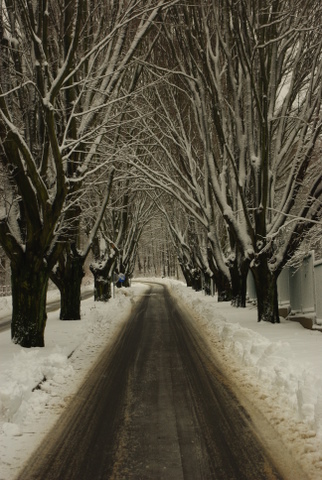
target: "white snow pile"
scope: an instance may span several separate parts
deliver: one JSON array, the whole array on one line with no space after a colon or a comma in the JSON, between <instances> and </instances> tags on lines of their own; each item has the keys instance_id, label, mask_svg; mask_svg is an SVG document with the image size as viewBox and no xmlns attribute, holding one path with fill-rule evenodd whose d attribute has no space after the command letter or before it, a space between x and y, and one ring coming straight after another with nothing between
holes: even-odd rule
<instances>
[{"instance_id":1,"label":"white snow pile","mask_svg":"<svg viewBox=\"0 0 322 480\"><path fill-rule=\"evenodd\" d=\"M286 446L299 460L312 479L322 479L322 332L304 329L299 323L281 318L281 323L273 325L265 322L257 322L256 308L251 306L244 309L231 307L229 302L218 303L215 298L207 297L201 292L195 292L178 282L171 282L171 290L174 295L182 300L194 314L196 321L204 332L207 340L214 353L221 361L227 372L246 393L281 436Z\"/></svg>"},{"instance_id":2,"label":"white snow pile","mask_svg":"<svg viewBox=\"0 0 322 480\"><path fill-rule=\"evenodd\" d=\"M56 346L56 352L53 352L46 356L41 357L39 350L25 351L23 350L14 355L12 365L5 371L1 375L0 398L1 417L4 421L2 428L5 433L9 433L20 434L24 419L28 414L29 409L36 410L42 404L48 401L51 388L56 385L64 383L74 374L74 369L68 360L67 355Z\"/></svg>"},{"instance_id":3,"label":"white snow pile","mask_svg":"<svg viewBox=\"0 0 322 480\"><path fill-rule=\"evenodd\" d=\"M93 301L89 299L82 302L82 321L59 321L59 311L48 314L44 348L25 349L11 343L10 330L0 333L0 480L9 480L14 479L24 462L44 436L50 429L72 395L76 392L88 370L95 361L100 352L113 337L122 323L128 316L133 305L147 287L143 284L127 289L116 289L115 298L106 303ZM3 297L0 301L1 316L7 314L8 299ZM49 298L55 298L55 293L49 291Z\"/></svg>"}]
</instances>

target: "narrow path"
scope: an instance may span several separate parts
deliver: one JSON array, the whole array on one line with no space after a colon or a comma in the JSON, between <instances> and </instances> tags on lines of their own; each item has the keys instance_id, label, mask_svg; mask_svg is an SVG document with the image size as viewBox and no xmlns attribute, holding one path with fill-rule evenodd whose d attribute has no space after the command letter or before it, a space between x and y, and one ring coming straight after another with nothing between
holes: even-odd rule
<instances>
[{"instance_id":1,"label":"narrow path","mask_svg":"<svg viewBox=\"0 0 322 480\"><path fill-rule=\"evenodd\" d=\"M103 353L81 388L54 428L19 475L19 480L97 480L101 479L192 480L206 479L238 480L283 479L278 471L255 433L249 416L234 394L228 380L215 365L202 338L195 329L189 317L181 312L164 287L155 284L144 297L120 331L112 347Z\"/></svg>"}]
</instances>

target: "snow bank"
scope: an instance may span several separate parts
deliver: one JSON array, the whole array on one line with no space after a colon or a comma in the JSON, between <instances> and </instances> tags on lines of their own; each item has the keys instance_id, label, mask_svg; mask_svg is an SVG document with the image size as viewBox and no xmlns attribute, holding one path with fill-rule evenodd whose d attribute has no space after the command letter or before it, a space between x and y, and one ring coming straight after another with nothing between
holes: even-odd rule
<instances>
[{"instance_id":1,"label":"snow bank","mask_svg":"<svg viewBox=\"0 0 322 480\"><path fill-rule=\"evenodd\" d=\"M274 325L256 321L257 311L253 306L243 309L232 308L229 302L218 303L215 298L207 297L202 293L193 291L180 282L170 282L171 292L193 311L197 323L205 333L205 337L216 356L221 360L229 375L234 377L237 385L242 388L283 438L288 449L292 450L312 479L322 479L322 333L306 330L298 323L282 319L280 324Z\"/></svg>"},{"instance_id":2,"label":"snow bank","mask_svg":"<svg viewBox=\"0 0 322 480\"><path fill-rule=\"evenodd\" d=\"M127 318L133 305L147 287L143 285L138 285L132 288L116 290L116 297L107 303L95 302L91 299L82 302L82 321L60 321L58 311L49 314L45 335L46 346L43 348L25 349L10 342L10 330L0 333L0 359L1 363L0 380L0 480L11 480L16 476L22 465L61 413L71 397L76 392L88 370L95 361L100 352L113 337L122 323ZM1 316L8 312L8 298L0 299ZM50 292L50 298L55 300L55 292Z\"/></svg>"},{"instance_id":3,"label":"snow bank","mask_svg":"<svg viewBox=\"0 0 322 480\"><path fill-rule=\"evenodd\" d=\"M36 391L41 389L41 403L45 403L49 394L48 389L48 385L62 383L66 382L68 378L73 376L74 370L68 361L67 355L57 346L55 351L46 356L40 357L40 350L26 351L22 350L18 353L14 355L12 364L6 368L1 375L0 394L0 406L1 418L7 422L21 424L28 413L29 406L36 408L35 399L38 395ZM46 388L44 386L46 380ZM19 427L15 430L19 431Z\"/></svg>"}]
</instances>

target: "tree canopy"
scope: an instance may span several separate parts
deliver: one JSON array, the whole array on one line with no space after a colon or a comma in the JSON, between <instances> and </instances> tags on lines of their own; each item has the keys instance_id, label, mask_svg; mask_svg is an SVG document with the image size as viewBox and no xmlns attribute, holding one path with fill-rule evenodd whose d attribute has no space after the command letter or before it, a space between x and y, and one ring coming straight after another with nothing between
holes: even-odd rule
<instances>
[{"instance_id":1,"label":"tree canopy","mask_svg":"<svg viewBox=\"0 0 322 480\"><path fill-rule=\"evenodd\" d=\"M311 230L319 234L321 226L321 128L322 58L321 5L315 0L254 0L206 0L202 2L169 0L123 1L74 0L44 1L5 0L1 3L0 136L1 179L0 242L11 263L13 304L12 338L23 346L43 345L46 320L45 300L49 276L59 285L66 309L63 318L80 317L79 308L67 311L73 297L78 299L85 259L92 246L95 258L92 270L109 285L113 269L132 275L140 238L153 217L161 215L167 227L163 233L175 248L187 282L215 281L220 299L231 299L236 306L245 306L247 273L251 270L257 288L258 320L279 321L276 282L283 267L292 259Z\"/></svg>"}]
</instances>

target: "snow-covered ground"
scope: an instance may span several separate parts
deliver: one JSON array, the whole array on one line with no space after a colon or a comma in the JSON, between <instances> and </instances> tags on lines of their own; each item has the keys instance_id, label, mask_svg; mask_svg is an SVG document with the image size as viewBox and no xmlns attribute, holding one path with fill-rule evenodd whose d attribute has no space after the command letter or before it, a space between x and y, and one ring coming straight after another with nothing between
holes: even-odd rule
<instances>
[{"instance_id":1,"label":"snow-covered ground","mask_svg":"<svg viewBox=\"0 0 322 480\"><path fill-rule=\"evenodd\" d=\"M203 331L210 346L221 360L231 376L248 396L282 438L286 449L298 460L311 479L317 480L322 478L322 333L306 330L298 323L284 320L278 326L256 322L256 308L252 306L242 309L235 309L228 303L217 303L216 299L193 291L180 282L162 280L176 297L183 300L193 314L197 324ZM10 331L0 333L0 480L12 480L32 451L50 429L76 391L102 349L111 340L137 300L147 287L140 283L133 283L132 288L116 290L116 297L105 304L88 299L82 303L82 320L73 322L59 321L58 312L49 313L46 331L46 347L42 349L24 349L10 342ZM1 298L0 303L0 317L10 312L11 298ZM57 292L50 292L51 296L57 296Z\"/></svg>"}]
</instances>

